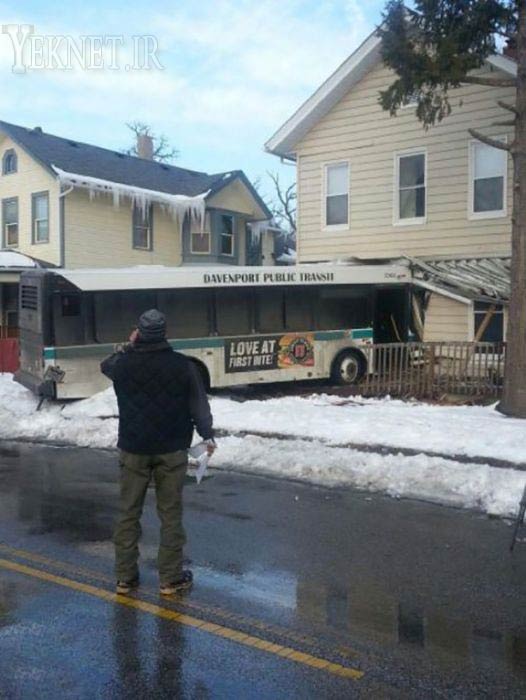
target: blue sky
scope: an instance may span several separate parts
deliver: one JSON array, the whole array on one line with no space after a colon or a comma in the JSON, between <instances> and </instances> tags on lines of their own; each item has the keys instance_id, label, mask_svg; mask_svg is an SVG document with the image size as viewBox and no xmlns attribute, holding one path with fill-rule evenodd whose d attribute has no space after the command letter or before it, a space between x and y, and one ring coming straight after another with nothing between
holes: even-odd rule
<instances>
[{"instance_id":1,"label":"blue sky","mask_svg":"<svg viewBox=\"0 0 526 700\"><path fill-rule=\"evenodd\" d=\"M3 76L0 98L0 119L28 126L40 125L45 131L119 150L129 145L130 135L124 122L138 120L151 124L154 131L165 133L181 153L177 165L211 172L242 168L251 179L261 177L264 191L271 189L265 179L266 170L278 170L286 181L293 177L292 167L280 165L278 159L263 152L263 143L359 44L379 21L384 0L318 0L178 0L134 3L102 0L58 2L30 0L0 6L2 24L32 24L36 35L69 35L76 40L83 35L123 35L125 44L118 52L120 69L28 70L24 75L12 73L14 50L9 36L0 34L0 66ZM158 57L164 69L125 71L134 35L153 35L159 43Z\"/></svg>"}]
</instances>

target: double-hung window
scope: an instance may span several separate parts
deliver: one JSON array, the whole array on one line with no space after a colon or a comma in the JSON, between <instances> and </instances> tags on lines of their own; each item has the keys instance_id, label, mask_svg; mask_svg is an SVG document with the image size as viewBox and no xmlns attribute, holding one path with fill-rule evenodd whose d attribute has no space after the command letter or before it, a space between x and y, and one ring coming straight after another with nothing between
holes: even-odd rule
<instances>
[{"instance_id":1,"label":"double-hung window","mask_svg":"<svg viewBox=\"0 0 526 700\"><path fill-rule=\"evenodd\" d=\"M32 196L32 237L33 243L47 243L49 240L49 192L43 192L41 193L34 193Z\"/></svg>"},{"instance_id":2,"label":"double-hung window","mask_svg":"<svg viewBox=\"0 0 526 700\"><path fill-rule=\"evenodd\" d=\"M325 167L325 226L345 228L349 226L349 162L339 162L341 163L327 164Z\"/></svg>"},{"instance_id":3,"label":"double-hung window","mask_svg":"<svg viewBox=\"0 0 526 700\"><path fill-rule=\"evenodd\" d=\"M471 175L469 212L470 218L487 218L506 215L507 151L489 146L480 142L474 141L470 143L470 171Z\"/></svg>"},{"instance_id":4,"label":"double-hung window","mask_svg":"<svg viewBox=\"0 0 526 700\"><path fill-rule=\"evenodd\" d=\"M19 240L19 217L18 200L17 196L12 198L4 199L2 203L2 213L4 232L4 243L6 247L14 247L18 246Z\"/></svg>"},{"instance_id":5,"label":"double-hung window","mask_svg":"<svg viewBox=\"0 0 526 700\"><path fill-rule=\"evenodd\" d=\"M134 204L132 219L133 227L133 238L132 242L133 248L143 250L151 251L153 248L153 238L152 234L153 224L153 204L142 207Z\"/></svg>"},{"instance_id":6,"label":"double-hung window","mask_svg":"<svg viewBox=\"0 0 526 700\"><path fill-rule=\"evenodd\" d=\"M234 256L234 217L230 215L221 215L220 220L220 255L230 256Z\"/></svg>"},{"instance_id":7,"label":"double-hung window","mask_svg":"<svg viewBox=\"0 0 526 700\"><path fill-rule=\"evenodd\" d=\"M394 216L395 223L404 224L417 224L424 223L426 218L426 152L412 152L397 154L395 162L396 174L395 209Z\"/></svg>"}]
</instances>

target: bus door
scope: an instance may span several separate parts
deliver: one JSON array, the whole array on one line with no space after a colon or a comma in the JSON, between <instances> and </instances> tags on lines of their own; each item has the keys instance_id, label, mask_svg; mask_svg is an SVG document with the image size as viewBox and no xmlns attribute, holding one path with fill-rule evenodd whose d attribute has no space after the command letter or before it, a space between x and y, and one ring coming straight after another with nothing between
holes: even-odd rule
<instances>
[{"instance_id":1,"label":"bus door","mask_svg":"<svg viewBox=\"0 0 526 700\"><path fill-rule=\"evenodd\" d=\"M374 318L374 323L373 330L375 343L404 343L408 341L409 314L410 309L409 304L409 296L408 289L404 284L398 287L386 288L379 288L375 290Z\"/></svg>"}]
</instances>

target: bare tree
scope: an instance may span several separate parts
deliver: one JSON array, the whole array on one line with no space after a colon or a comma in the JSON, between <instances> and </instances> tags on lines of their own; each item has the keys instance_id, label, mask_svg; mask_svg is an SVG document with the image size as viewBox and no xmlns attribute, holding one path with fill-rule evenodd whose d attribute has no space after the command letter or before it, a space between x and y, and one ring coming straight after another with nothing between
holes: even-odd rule
<instances>
[{"instance_id":1,"label":"bare tree","mask_svg":"<svg viewBox=\"0 0 526 700\"><path fill-rule=\"evenodd\" d=\"M297 198L295 182L285 188L281 183L277 172L273 173L268 170L267 174L273 182L276 200L275 199L270 208L277 223L282 227L287 229L294 237L296 233L296 212L297 208L296 203Z\"/></svg>"},{"instance_id":2,"label":"bare tree","mask_svg":"<svg viewBox=\"0 0 526 700\"><path fill-rule=\"evenodd\" d=\"M140 121L134 121L125 124L136 136L134 144L123 152L129 155L138 156L137 145L137 136L144 135L151 137L154 144L153 159L159 162L170 162L179 157L179 151L171 145L168 138L163 134L158 136L153 133L150 126Z\"/></svg>"}]
</instances>

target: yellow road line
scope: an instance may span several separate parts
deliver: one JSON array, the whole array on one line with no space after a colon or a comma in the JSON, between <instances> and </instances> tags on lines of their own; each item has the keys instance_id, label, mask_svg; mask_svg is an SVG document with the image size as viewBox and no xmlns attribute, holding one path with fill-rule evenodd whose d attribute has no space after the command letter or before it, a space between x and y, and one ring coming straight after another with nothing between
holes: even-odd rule
<instances>
[{"instance_id":1,"label":"yellow road line","mask_svg":"<svg viewBox=\"0 0 526 700\"><path fill-rule=\"evenodd\" d=\"M45 571L0 558L0 567L58 585L99 598L108 602L126 606L187 626L199 629L204 632L236 642L248 647L261 650L341 677L357 680L363 677L364 673L356 669L348 667L284 646L272 643L258 637L240 632L236 630L169 609L135 598L123 596L117 594L95 586L52 574Z\"/></svg>"},{"instance_id":2,"label":"yellow road line","mask_svg":"<svg viewBox=\"0 0 526 700\"><path fill-rule=\"evenodd\" d=\"M301 633L259 620L215 606L188 599L178 598L175 602L178 606L204 617L211 616L220 618L230 624L248 626L259 633L268 635L273 634L294 644L315 646L318 641L309 635ZM114 578L101 572L84 568L61 561L48 558L42 555L25 550L19 549L0 543L0 552L4 552L5 556L12 556L27 560L31 562L58 569L61 573L75 577L79 576L114 586ZM142 597L151 597L158 598L158 589L146 586L141 586ZM347 650L347 656L356 658L358 654L352 650Z\"/></svg>"}]
</instances>

